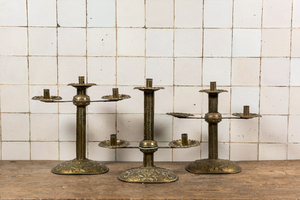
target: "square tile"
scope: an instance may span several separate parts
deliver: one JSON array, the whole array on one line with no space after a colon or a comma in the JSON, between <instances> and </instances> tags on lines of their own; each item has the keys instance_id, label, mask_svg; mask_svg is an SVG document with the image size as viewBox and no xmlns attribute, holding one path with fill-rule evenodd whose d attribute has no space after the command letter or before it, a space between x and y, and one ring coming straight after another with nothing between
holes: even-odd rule
<instances>
[{"instance_id":1,"label":"square tile","mask_svg":"<svg viewBox=\"0 0 300 200\"><path fill-rule=\"evenodd\" d=\"M271 57L277 56L275 57L289 56L290 54L290 29L262 29L262 56L264 57L268 57L273 56Z\"/></svg>"},{"instance_id":2,"label":"square tile","mask_svg":"<svg viewBox=\"0 0 300 200\"><path fill-rule=\"evenodd\" d=\"M146 58L146 77L148 78L152 78L155 83L155 85L173 85L173 59L171 58Z\"/></svg>"},{"instance_id":3,"label":"square tile","mask_svg":"<svg viewBox=\"0 0 300 200\"><path fill-rule=\"evenodd\" d=\"M57 49L56 40L56 28L29 28L29 55L55 55L57 54L56 49Z\"/></svg>"},{"instance_id":4,"label":"square tile","mask_svg":"<svg viewBox=\"0 0 300 200\"><path fill-rule=\"evenodd\" d=\"M116 161L120 161L125 162L123 161L139 162L143 161L143 153L141 153L139 149L129 149L123 148L125 149L117 149L116 151L117 157ZM133 168L136 167L140 167L141 164L139 163L135 163L136 166L132 166ZM125 168L124 171L126 170Z\"/></svg>"},{"instance_id":5,"label":"square tile","mask_svg":"<svg viewBox=\"0 0 300 200\"><path fill-rule=\"evenodd\" d=\"M27 58L25 57L0 57L0 64L1 62L0 69L0 84L28 84L28 73Z\"/></svg>"},{"instance_id":6,"label":"square tile","mask_svg":"<svg viewBox=\"0 0 300 200\"><path fill-rule=\"evenodd\" d=\"M163 29L147 29L146 32L146 56L169 56L169 57L173 55L173 30Z\"/></svg>"},{"instance_id":7,"label":"square tile","mask_svg":"<svg viewBox=\"0 0 300 200\"><path fill-rule=\"evenodd\" d=\"M208 0L210 1L205 1L204 8L204 27L224 27L231 28L232 24L232 0Z\"/></svg>"},{"instance_id":8,"label":"square tile","mask_svg":"<svg viewBox=\"0 0 300 200\"><path fill-rule=\"evenodd\" d=\"M155 92L155 105L154 112L157 113L164 114L168 112L172 112L173 110L173 87L165 87L164 89L160 90L157 92Z\"/></svg>"},{"instance_id":9,"label":"square tile","mask_svg":"<svg viewBox=\"0 0 300 200\"><path fill-rule=\"evenodd\" d=\"M300 108L299 104L300 100L300 87L290 87L289 100L289 114L300 114Z\"/></svg>"},{"instance_id":10,"label":"square tile","mask_svg":"<svg viewBox=\"0 0 300 200\"><path fill-rule=\"evenodd\" d=\"M258 125L258 118L252 118L254 119L246 120L231 120L231 142L258 142L258 130L259 132Z\"/></svg>"},{"instance_id":11,"label":"square tile","mask_svg":"<svg viewBox=\"0 0 300 200\"><path fill-rule=\"evenodd\" d=\"M30 160L30 147L29 142L2 142L2 160Z\"/></svg>"},{"instance_id":12,"label":"square tile","mask_svg":"<svg viewBox=\"0 0 300 200\"><path fill-rule=\"evenodd\" d=\"M229 142L230 134L229 136L230 128L230 120L222 120L218 125L218 142ZM208 142L209 140L209 124L203 120L201 140L203 142Z\"/></svg>"},{"instance_id":13,"label":"square tile","mask_svg":"<svg viewBox=\"0 0 300 200\"><path fill-rule=\"evenodd\" d=\"M121 114L117 115L117 129L118 137L124 139L128 141L138 141L136 142L143 140L144 136L144 119L143 114ZM135 160L130 160L133 161Z\"/></svg>"},{"instance_id":14,"label":"square tile","mask_svg":"<svg viewBox=\"0 0 300 200\"><path fill-rule=\"evenodd\" d=\"M233 14L234 18L233 25L234 27L245 28L260 28L261 26L261 22L262 4L262 0L235 0L234 3L234 12Z\"/></svg>"},{"instance_id":15,"label":"square tile","mask_svg":"<svg viewBox=\"0 0 300 200\"><path fill-rule=\"evenodd\" d=\"M59 86L58 89L58 94L61 98L62 96L62 100L71 101L72 101L74 95L75 97L76 93L76 88L69 86ZM69 102L71 103L58 103L59 113L76 113L76 107L73 103Z\"/></svg>"},{"instance_id":16,"label":"square tile","mask_svg":"<svg viewBox=\"0 0 300 200\"><path fill-rule=\"evenodd\" d=\"M96 141L109 140L111 134L116 134L116 129L115 114L89 114L87 118L87 129L88 141Z\"/></svg>"},{"instance_id":17,"label":"square tile","mask_svg":"<svg viewBox=\"0 0 300 200\"><path fill-rule=\"evenodd\" d=\"M292 27L295 28L299 28L300 26L300 1L298 0L294 0L293 3L293 14L292 18L293 16L292 21L293 19L292 23Z\"/></svg>"},{"instance_id":18,"label":"square tile","mask_svg":"<svg viewBox=\"0 0 300 200\"><path fill-rule=\"evenodd\" d=\"M2 113L1 116L2 140L5 141L29 141L29 115L27 114L6 114Z\"/></svg>"},{"instance_id":19,"label":"square tile","mask_svg":"<svg viewBox=\"0 0 300 200\"><path fill-rule=\"evenodd\" d=\"M300 142L300 123L299 125L300 116L298 115L290 115L288 121L289 122L288 127L288 142Z\"/></svg>"},{"instance_id":20,"label":"square tile","mask_svg":"<svg viewBox=\"0 0 300 200\"><path fill-rule=\"evenodd\" d=\"M31 145L31 160L58 160L58 142L32 142Z\"/></svg>"},{"instance_id":21,"label":"square tile","mask_svg":"<svg viewBox=\"0 0 300 200\"><path fill-rule=\"evenodd\" d=\"M60 142L59 145L59 156L60 160L71 160L75 158L76 156L76 143L74 142Z\"/></svg>"},{"instance_id":22,"label":"square tile","mask_svg":"<svg viewBox=\"0 0 300 200\"><path fill-rule=\"evenodd\" d=\"M223 159L229 159L229 144L227 143L218 143L218 158ZM209 157L208 148L208 143L203 143L201 146L201 159L207 159Z\"/></svg>"},{"instance_id":23,"label":"square tile","mask_svg":"<svg viewBox=\"0 0 300 200\"><path fill-rule=\"evenodd\" d=\"M175 27L194 28L198 28L202 27L202 20L203 0L175 0Z\"/></svg>"},{"instance_id":24,"label":"square tile","mask_svg":"<svg viewBox=\"0 0 300 200\"><path fill-rule=\"evenodd\" d=\"M177 148L173 149L173 161L190 162L195 161L193 160L198 160L200 157L200 146L196 146L198 147L188 148Z\"/></svg>"},{"instance_id":25,"label":"square tile","mask_svg":"<svg viewBox=\"0 0 300 200\"><path fill-rule=\"evenodd\" d=\"M24 0L0 0L1 9L0 16L0 26L25 26L27 25L26 14L26 1Z\"/></svg>"},{"instance_id":26,"label":"square tile","mask_svg":"<svg viewBox=\"0 0 300 200\"><path fill-rule=\"evenodd\" d=\"M36 0L28 0L28 25L31 26L57 26L56 19L56 0L42 0L44 1Z\"/></svg>"},{"instance_id":27,"label":"square tile","mask_svg":"<svg viewBox=\"0 0 300 200\"><path fill-rule=\"evenodd\" d=\"M288 157L287 159L291 160L298 159L296 160L300 159L299 150L300 152L300 144L288 144Z\"/></svg>"},{"instance_id":28,"label":"square tile","mask_svg":"<svg viewBox=\"0 0 300 200\"><path fill-rule=\"evenodd\" d=\"M88 28L87 31L87 55L90 56L115 56L116 54L116 29L112 28Z\"/></svg>"},{"instance_id":29,"label":"square tile","mask_svg":"<svg viewBox=\"0 0 300 200\"><path fill-rule=\"evenodd\" d=\"M144 29L132 28L120 28L118 29L117 38L117 52L118 56L144 56L145 54L145 31Z\"/></svg>"},{"instance_id":30,"label":"square tile","mask_svg":"<svg viewBox=\"0 0 300 200\"><path fill-rule=\"evenodd\" d=\"M149 27L173 27L173 0L146 0L146 26Z\"/></svg>"},{"instance_id":31,"label":"square tile","mask_svg":"<svg viewBox=\"0 0 300 200\"><path fill-rule=\"evenodd\" d=\"M260 142L287 142L287 138L288 136L287 131L288 127L287 122L288 124L287 116L263 116L260 120Z\"/></svg>"},{"instance_id":32,"label":"square tile","mask_svg":"<svg viewBox=\"0 0 300 200\"><path fill-rule=\"evenodd\" d=\"M145 22L144 15L144 0L118 0L117 3L117 23L118 27L144 27Z\"/></svg>"},{"instance_id":33,"label":"square tile","mask_svg":"<svg viewBox=\"0 0 300 200\"><path fill-rule=\"evenodd\" d=\"M59 133L58 132L58 114L31 114L30 118L31 136L31 141L57 141Z\"/></svg>"},{"instance_id":34,"label":"square tile","mask_svg":"<svg viewBox=\"0 0 300 200\"><path fill-rule=\"evenodd\" d=\"M173 139L173 140L177 140L181 139L181 134L186 133L188 134L188 139L201 141L202 130L202 126L204 126L206 125L204 121L203 123L204 120L194 119L185 120L185 119L174 118Z\"/></svg>"},{"instance_id":35,"label":"square tile","mask_svg":"<svg viewBox=\"0 0 300 200\"><path fill-rule=\"evenodd\" d=\"M177 85L201 85L202 69L202 59L200 58L175 58L175 76L174 83Z\"/></svg>"},{"instance_id":36,"label":"square tile","mask_svg":"<svg viewBox=\"0 0 300 200\"><path fill-rule=\"evenodd\" d=\"M82 56L86 55L86 30L82 28L59 28L58 31L58 55L73 55Z\"/></svg>"},{"instance_id":37,"label":"square tile","mask_svg":"<svg viewBox=\"0 0 300 200\"><path fill-rule=\"evenodd\" d=\"M188 113L201 114L201 96L202 96L200 92L199 94L199 90L203 88L200 87L175 87L174 90L174 112L181 112Z\"/></svg>"},{"instance_id":38,"label":"square tile","mask_svg":"<svg viewBox=\"0 0 300 200\"><path fill-rule=\"evenodd\" d=\"M57 87L55 86L30 86L30 96L29 100L30 106L30 112L33 113L58 113L58 104L56 103L48 103L42 102L38 100L32 100L31 98L35 96L43 96L43 90L45 89L49 89L50 91L50 96L57 96Z\"/></svg>"},{"instance_id":39,"label":"square tile","mask_svg":"<svg viewBox=\"0 0 300 200\"><path fill-rule=\"evenodd\" d=\"M90 27L115 27L115 0L87 0L87 26Z\"/></svg>"},{"instance_id":40,"label":"square tile","mask_svg":"<svg viewBox=\"0 0 300 200\"><path fill-rule=\"evenodd\" d=\"M120 85L144 85L145 75L145 59L143 58L118 58L117 63L117 84Z\"/></svg>"},{"instance_id":41,"label":"square tile","mask_svg":"<svg viewBox=\"0 0 300 200\"><path fill-rule=\"evenodd\" d=\"M300 62L300 58L291 58L291 64L290 81L290 86L300 86L300 78L299 80L300 72L300 67L299 69Z\"/></svg>"},{"instance_id":42,"label":"square tile","mask_svg":"<svg viewBox=\"0 0 300 200\"><path fill-rule=\"evenodd\" d=\"M86 74L86 58L84 57L58 57L58 83L61 84L78 83L78 76L85 76Z\"/></svg>"},{"instance_id":43,"label":"square tile","mask_svg":"<svg viewBox=\"0 0 300 200\"><path fill-rule=\"evenodd\" d=\"M260 71L260 58L233 58L232 61L232 86L257 86L259 85Z\"/></svg>"},{"instance_id":44,"label":"square tile","mask_svg":"<svg viewBox=\"0 0 300 200\"><path fill-rule=\"evenodd\" d=\"M86 27L86 0L57 0L58 24L62 27Z\"/></svg>"},{"instance_id":45,"label":"square tile","mask_svg":"<svg viewBox=\"0 0 300 200\"><path fill-rule=\"evenodd\" d=\"M29 57L29 80L30 84L57 84L57 58L55 57Z\"/></svg>"},{"instance_id":46,"label":"square tile","mask_svg":"<svg viewBox=\"0 0 300 200\"><path fill-rule=\"evenodd\" d=\"M230 57L231 55L231 48L232 30L230 29L205 29L204 32L204 56L210 57L213 56L226 57Z\"/></svg>"},{"instance_id":47,"label":"square tile","mask_svg":"<svg viewBox=\"0 0 300 200\"><path fill-rule=\"evenodd\" d=\"M154 162L168 162L172 161L172 149L159 149L154 155Z\"/></svg>"},{"instance_id":48,"label":"square tile","mask_svg":"<svg viewBox=\"0 0 300 200\"><path fill-rule=\"evenodd\" d=\"M197 57L201 57L202 55L202 30L198 29L177 29L175 30L174 49L174 56L177 57L186 56Z\"/></svg>"},{"instance_id":49,"label":"square tile","mask_svg":"<svg viewBox=\"0 0 300 200\"><path fill-rule=\"evenodd\" d=\"M291 25L291 21L292 1L294 0L264 0L263 3L263 27L270 27L274 28L275 27L285 27L289 28Z\"/></svg>"},{"instance_id":50,"label":"square tile","mask_svg":"<svg viewBox=\"0 0 300 200\"><path fill-rule=\"evenodd\" d=\"M60 114L59 117L59 141L76 141L76 115L74 114Z\"/></svg>"},{"instance_id":51,"label":"square tile","mask_svg":"<svg viewBox=\"0 0 300 200\"><path fill-rule=\"evenodd\" d=\"M172 139L172 117L171 117L167 115L155 115L154 120L154 137L157 142L162 142L162 141L166 142L170 142Z\"/></svg>"},{"instance_id":52,"label":"square tile","mask_svg":"<svg viewBox=\"0 0 300 200\"><path fill-rule=\"evenodd\" d=\"M260 104L260 113L263 114L288 114L288 110L289 92L289 88L287 87L261 87Z\"/></svg>"},{"instance_id":53,"label":"square tile","mask_svg":"<svg viewBox=\"0 0 300 200\"><path fill-rule=\"evenodd\" d=\"M88 57L87 64L88 74L87 79L88 77L88 82L103 85L115 85L116 83L116 59L113 57Z\"/></svg>"},{"instance_id":54,"label":"square tile","mask_svg":"<svg viewBox=\"0 0 300 200\"><path fill-rule=\"evenodd\" d=\"M234 87L232 88L231 107L231 112L234 113L242 113L243 111L243 107L246 105L250 106L250 113L258 113L259 111L259 88L257 87Z\"/></svg>"},{"instance_id":55,"label":"square tile","mask_svg":"<svg viewBox=\"0 0 300 200\"><path fill-rule=\"evenodd\" d=\"M298 29L293 29L292 32L292 42L291 46L292 44L291 55L293 57L300 57L300 30Z\"/></svg>"},{"instance_id":56,"label":"square tile","mask_svg":"<svg viewBox=\"0 0 300 200\"><path fill-rule=\"evenodd\" d=\"M89 142L88 145L88 158L93 160L102 161L115 161L115 157L116 151L115 149L103 148L102 148L98 146L98 142Z\"/></svg>"},{"instance_id":57,"label":"square tile","mask_svg":"<svg viewBox=\"0 0 300 200\"><path fill-rule=\"evenodd\" d=\"M239 161L248 160L246 161L253 160L257 160L257 144L238 143L237 143L234 143L230 145L230 160Z\"/></svg>"},{"instance_id":58,"label":"square tile","mask_svg":"<svg viewBox=\"0 0 300 200\"><path fill-rule=\"evenodd\" d=\"M0 45L1 43L0 50L0 55L16 55L14 56L21 55L27 55L27 28L13 27L10 28L6 27L0 27L0 36L1 34L0 41Z\"/></svg>"},{"instance_id":59,"label":"square tile","mask_svg":"<svg viewBox=\"0 0 300 200\"><path fill-rule=\"evenodd\" d=\"M232 56L235 57L259 57L261 52L261 30L259 29L234 29L233 32L233 45Z\"/></svg>"},{"instance_id":60,"label":"square tile","mask_svg":"<svg viewBox=\"0 0 300 200\"><path fill-rule=\"evenodd\" d=\"M287 157L287 145L285 144L259 144L259 160L285 160Z\"/></svg>"},{"instance_id":61,"label":"square tile","mask_svg":"<svg viewBox=\"0 0 300 200\"><path fill-rule=\"evenodd\" d=\"M290 59L288 58L262 58L261 63L261 85L264 86L288 86L289 84L289 78L290 74L289 71Z\"/></svg>"},{"instance_id":62,"label":"square tile","mask_svg":"<svg viewBox=\"0 0 300 200\"><path fill-rule=\"evenodd\" d=\"M229 86L230 84L230 76L231 66L231 62L230 58L203 58L203 85L210 85L210 82L215 81L217 82L217 85L222 86Z\"/></svg>"},{"instance_id":63,"label":"square tile","mask_svg":"<svg viewBox=\"0 0 300 200\"><path fill-rule=\"evenodd\" d=\"M1 112L28 112L29 110L29 97L28 86L26 85L2 85L1 88Z\"/></svg>"}]
</instances>

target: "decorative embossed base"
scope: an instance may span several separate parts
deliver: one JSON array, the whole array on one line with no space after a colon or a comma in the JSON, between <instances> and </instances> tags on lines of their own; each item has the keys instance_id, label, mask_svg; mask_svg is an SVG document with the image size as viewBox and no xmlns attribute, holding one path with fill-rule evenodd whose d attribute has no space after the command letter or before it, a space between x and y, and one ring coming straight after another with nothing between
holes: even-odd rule
<instances>
[{"instance_id":1,"label":"decorative embossed base","mask_svg":"<svg viewBox=\"0 0 300 200\"><path fill-rule=\"evenodd\" d=\"M64 162L58 165L52 169L52 172L56 174L65 175L91 175L100 174L108 172L109 169L103 164L99 162L90 160L88 159L83 160L79 160L73 159L74 160Z\"/></svg>"},{"instance_id":2,"label":"decorative embossed base","mask_svg":"<svg viewBox=\"0 0 300 200\"><path fill-rule=\"evenodd\" d=\"M204 159L202 160L197 160L189 164L186 168L187 171L192 173L199 174L230 174L237 173L241 172L242 168L233 162L228 160L223 160L219 159L215 160L211 159Z\"/></svg>"},{"instance_id":3,"label":"decorative embossed base","mask_svg":"<svg viewBox=\"0 0 300 200\"><path fill-rule=\"evenodd\" d=\"M167 169L155 167L138 167L140 168L135 168L127 170L120 175L118 177L119 180L127 182L140 183L162 183L173 182L177 180L178 180L178 176L171 171Z\"/></svg>"}]
</instances>

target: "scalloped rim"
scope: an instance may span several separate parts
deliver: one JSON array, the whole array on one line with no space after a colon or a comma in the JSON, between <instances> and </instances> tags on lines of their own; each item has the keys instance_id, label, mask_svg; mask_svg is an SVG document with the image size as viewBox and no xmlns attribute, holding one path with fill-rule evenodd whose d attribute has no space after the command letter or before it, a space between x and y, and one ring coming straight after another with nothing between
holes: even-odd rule
<instances>
[{"instance_id":1,"label":"scalloped rim","mask_svg":"<svg viewBox=\"0 0 300 200\"><path fill-rule=\"evenodd\" d=\"M178 140L173 140L173 141L169 143L169 146L173 148L186 148L195 147L200 145L200 142L196 140L190 140L189 138L188 143L188 145L184 146L181 145L176 142L181 141L183 140L180 139ZM189 144L192 143L194 144Z\"/></svg>"},{"instance_id":2,"label":"scalloped rim","mask_svg":"<svg viewBox=\"0 0 300 200\"><path fill-rule=\"evenodd\" d=\"M261 115L254 113L249 113L249 116L244 116L243 113L234 113L231 115L246 119L249 118L247 119L257 117L263 117Z\"/></svg>"},{"instance_id":3,"label":"scalloped rim","mask_svg":"<svg viewBox=\"0 0 300 200\"><path fill-rule=\"evenodd\" d=\"M130 145L130 142L129 142L125 140L123 140L117 139L117 146L111 146L110 144L110 140L101 141L98 145L99 147L108 148L112 148L110 149L117 148L122 148L126 147Z\"/></svg>"},{"instance_id":4,"label":"scalloped rim","mask_svg":"<svg viewBox=\"0 0 300 200\"><path fill-rule=\"evenodd\" d=\"M119 98L113 98L113 95L106 95L101 97L102 99L113 100L117 101L118 100L128 99L132 97L129 95L123 94L119 94Z\"/></svg>"}]
</instances>

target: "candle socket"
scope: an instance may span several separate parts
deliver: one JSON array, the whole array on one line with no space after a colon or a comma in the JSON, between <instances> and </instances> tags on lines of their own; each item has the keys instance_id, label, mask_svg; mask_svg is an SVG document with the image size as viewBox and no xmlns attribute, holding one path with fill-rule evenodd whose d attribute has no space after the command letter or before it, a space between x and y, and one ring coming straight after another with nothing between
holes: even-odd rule
<instances>
[{"instance_id":1,"label":"candle socket","mask_svg":"<svg viewBox=\"0 0 300 200\"><path fill-rule=\"evenodd\" d=\"M110 142L111 146L117 146L117 138L116 134L111 134L110 137Z\"/></svg>"},{"instance_id":2,"label":"candle socket","mask_svg":"<svg viewBox=\"0 0 300 200\"><path fill-rule=\"evenodd\" d=\"M182 135L181 133L182 142L182 146L187 146L188 144L188 134L184 133Z\"/></svg>"},{"instance_id":3,"label":"candle socket","mask_svg":"<svg viewBox=\"0 0 300 200\"><path fill-rule=\"evenodd\" d=\"M118 88L114 88L112 89L113 91L113 98L119 98L119 92Z\"/></svg>"},{"instance_id":4,"label":"candle socket","mask_svg":"<svg viewBox=\"0 0 300 200\"><path fill-rule=\"evenodd\" d=\"M44 89L44 97L43 95L44 99L50 99L50 93L49 89Z\"/></svg>"},{"instance_id":5,"label":"candle socket","mask_svg":"<svg viewBox=\"0 0 300 200\"><path fill-rule=\"evenodd\" d=\"M247 117L248 115L249 117L250 111L249 113L250 107L248 106L244 106L243 115Z\"/></svg>"}]
</instances>

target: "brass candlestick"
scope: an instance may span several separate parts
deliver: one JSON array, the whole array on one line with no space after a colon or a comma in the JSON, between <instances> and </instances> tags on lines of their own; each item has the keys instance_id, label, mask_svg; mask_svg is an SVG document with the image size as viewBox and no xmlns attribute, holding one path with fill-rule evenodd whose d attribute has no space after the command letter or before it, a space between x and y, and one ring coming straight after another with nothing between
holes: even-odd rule
<instances>
[{"instance_id":1,"label":"brass candlestick","mask_svg":"<svg viewBox=\"0 0 300 200\"><path fill-rule=\"evenodd\" d=\"M218 111L218 94L224 92L228 92L225 90L216 90L216 82L210 82L210 90L200 90L200 92L208 93L209 97L209 112L205 114L205 117L195 117L191 114L185 113L166 113L178 118L203 119L208 123L209 137L208 147L209 149L209 158L207 159L197 160L189 164L186 168L186 170L192 173L200 174L204 174L237 173L241 172L241 167L232 161L219 159L218 156L218 123L222 121L222 119L249 119L255 117L262 117L257 114L249 113L249 106L244 106L244 113L234 113L233 115L238 117L223 117ZM172 145L175 141L169 144Z\"/></svg>"},{"instance_id":2,"label":"brass candlestick","mask_svg":"<svg viewBox=\"0 0 300 200\"><path fill-rule=\"evenodd\" d=\"M72 83L67 85L72 86L77 89L77 95L74 96L72 101L60 101L62 98L58 96L50 96L49 90L47 89L44 90L44 96L36 96L31 99L35 100L39 100L43 102L55 102L53 103L62 102L72 102L77 107L76 122L76 158L70 161L63 162L52 169L52 172L56 174L68 175L81 174L98 174L105 173L110 169L103 164L99 162L90 160L86 158L86 107L92 102L104 102L117 101L129 98L131 97L128 95L123 95L118 93L118 88L113 88L113 95L104 96L102 98L107 100L99 100L91 101L89 96L86 94L87 88L97 84L89 83L84 83L84 77L80 75L79 79L79 83Z\"/></svg>"}]
</instances>

